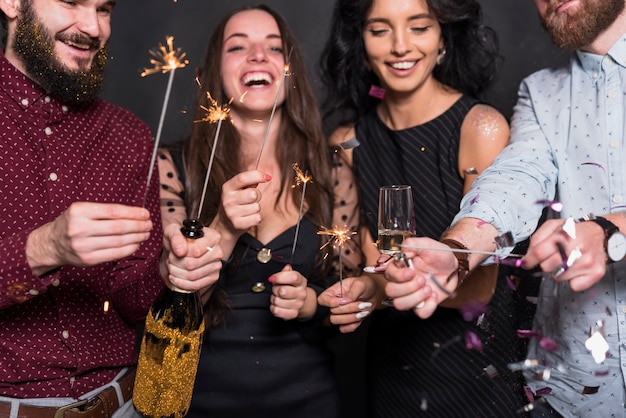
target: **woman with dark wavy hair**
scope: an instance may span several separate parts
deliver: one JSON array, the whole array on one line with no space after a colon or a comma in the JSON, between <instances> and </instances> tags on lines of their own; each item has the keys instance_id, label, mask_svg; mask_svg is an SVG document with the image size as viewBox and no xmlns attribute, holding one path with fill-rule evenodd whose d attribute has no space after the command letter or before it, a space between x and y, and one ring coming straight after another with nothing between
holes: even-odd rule
<instances>
[{"instance_id":1,"label":"woman with dark wavy hair","mask_svg":"<svg viewBox=\"0 0 626 418\"><path fill-rule=\"evenodd\" d=\"M331 320L343 332L353 332L369 315L367 349L369 415L373 417L462 417L513 416L522 404L521 385L507 369L507 364L516 358L512 348L517 342L514 325L509 319L511 292L497 284L497 268L492 266L475 270L450 299L428 320L419 319L419 305L411 313L385 306L385 278L380 274L389 258L380 254L375 244L378 233L377 219L379 186L405 184L412 186L416 235L439 239L458 210L461 199L479 173L487 167L508 142L509 130L507 121L496 109L480 101L480 97L495 76L499 57L497 39L493 30L483 25L480 4L474 0L337 0L330 31L322 59L323 75L328 91L325 107L329 115L343 123L331 136L331 143L339 149L341 174L335 194L343 197L345 220L354 220L350 226L359 232L360 250L344 258L346 263L356 267L361 260L375 273L357 271L355 276L343 280L343 298L335 296L342 290L337 284L319 296L320 303L331 308ZM488 314L465 321L458 308L468 306L484 306L488 303ZM461 277L455 276L452 280L461 282ZM350 184L352 175L357 186Z\"/></svg>"},{"instance_id":2,"label":"woman with dark wavy hair","mask_svg":"<svg viewBox=\"0 0 626 418\"><path fill-rule=\"evenodd\" d=\"M196 121L202 120L213 99L220 105L229 103L231 120L222 122L216 149L212 150L217 123L196 122L181 152L162 150L159 167L162 185L162 212L165 223L178 222L197 213L201 201L205 176L212 152L215 156L200 220L219 231L226 261L215 287L202 289L207 326L189 417L338 417L338 399L331 354L325 346L328 328L321 323L328 313L326 308L318 308L317 296L325 287L330 257L318 230L332 223L332 189L327 143L323 133L321 119L296 40L282 18L266 5L256 5L238 9L223 18L213 32L198 80L201 87L196 102ZM294 187L294 163L312 178L302 200L303 186ZM287 63L289 75L280 83ZM271 119L275 101L276 111Z\"/></svg>"}]
</instances>

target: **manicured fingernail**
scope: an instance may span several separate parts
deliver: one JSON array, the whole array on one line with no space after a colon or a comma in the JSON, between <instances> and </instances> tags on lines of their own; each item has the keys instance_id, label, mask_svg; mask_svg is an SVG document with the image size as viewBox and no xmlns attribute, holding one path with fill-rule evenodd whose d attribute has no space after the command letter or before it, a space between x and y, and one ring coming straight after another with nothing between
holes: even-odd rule
<instances>
[{"instance_id":1,"label":"manicured fingernail","mask_svg":"<svg viewBox=\"0 0 626 418\"><path fill-rule=\"evenodd\" d=\"M356 316L357 319L361 319L367 317L369 315L369 311L361 311L357 313Z\"/></svg>"},{"instance_id":2,"label":"manicured fingernail","mask_svg":"<svg viewBox=\"0 0 626 418\"><path fill-rule=\"evenodd\" d=\"M348 299L340 299L338 302L339 305L345 305L352 302L352 300Z\"/></svg>"},{"instance_id":3,"label":"manicured fingernail","mask_svg":"<svg viewBox=\"0 0 626 418\"><path fill-rule=\"evenodd\" d=\"M381 265L374 267L374 271L377 272L382 272L386 270L387 266L383 264L384 265Z\"/></svg>"},{"instance_id":4,"label":"manicured fingernail","mask_svg":"<svg viewBox=\"0 0 626 418\"><path fill-rule=\"evenodd\" d=\"M275 278L274 276L270 276L268 279L268 282L273 283L275 282Z\"/></svg>"},{"instance_id":5,"label":"manicured fingernail","mask_svg":"<svg viewBox=\"0 0 626 418\"><path fill-rule=\"evenodd\" d=\"M361 311L362 310L369 308L372 306L372 303L368 302L363 302L358 305L358 307Z\"/></svg>"},{"instance_id":6,"label":"manicured fingernail","mask_svg":"<svg viewBox=\"0 0 626 418\"><path fill-rule=\"evenodd\" d=\"M272 176L268 174L265 174L264 177L266 181L270 181L272 178Z\"/></svg>"}]
</instances>

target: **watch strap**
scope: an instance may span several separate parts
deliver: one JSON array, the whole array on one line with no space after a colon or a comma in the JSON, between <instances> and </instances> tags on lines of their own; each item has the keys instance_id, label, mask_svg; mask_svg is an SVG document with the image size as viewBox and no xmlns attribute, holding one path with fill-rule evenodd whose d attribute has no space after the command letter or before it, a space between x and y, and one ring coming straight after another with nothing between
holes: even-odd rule
<instances>
[{"instance_id":1,"label":"watch strap","mask_svg":"<svg viewBox=\"0 0 626 418\"><path fill-rule=\"evenodd\" d=\"M613 223L604 217L596 216L592 218L589 218L589 220L594 222L601 226L603 228L605 235L605 240L609 240L607 239L614 233L619 231L619 228Z\"/></svg>"}]
</instances>

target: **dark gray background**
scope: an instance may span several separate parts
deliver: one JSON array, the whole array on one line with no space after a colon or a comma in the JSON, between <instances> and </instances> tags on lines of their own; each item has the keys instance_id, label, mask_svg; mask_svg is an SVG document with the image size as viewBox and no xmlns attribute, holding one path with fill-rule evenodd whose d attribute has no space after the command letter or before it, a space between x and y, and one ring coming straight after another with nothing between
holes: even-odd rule
<instances>
[{"instance_id":1,"label":"dark gray background","mask_svg":"<svg viewBox=\"0 0 626 418\"><path fill-rule=\"evenodd\" d=\"M143 78L139 75L143 68L150 67L148 50L164 43L166 35L175 36L175 45L185 51L190 62L187 68L177 70L161 139L162 144L185 137L191 125L191 116L185 111L192 108L196 85L194 81L195 68L201 65L210 31L221 16L234 8L251 2L243 0L180 0L176 3L171 0L120 0L113 15L113 33L111 41L111 55L113 59L109 67L103 97L131 110L151 126L155 135L169 75L156 74ZM496 82L489 92L488 101L498 108L506 117L510 117L521 79L540 68L563 63L567 55L555 49L540 26L532 0L481 0L485 21L498 32L504 62ZM327 29L334 0L267 0L266 4L276 9L288 22L298 38L309 67L309 76L320 99L324 91L317 73L317 59L327 35ZM365 374L364 350L367 322L356 333L333 339L331 346L337 355L341 397L344 402L342 418L366 417Z\"/></svg>"},{"instance_id":2,"label":"dark gray background","mask_svg":"<svg viewBox=\"0 0 626 418\"><path fill-rule=\"evenodd\" d=\"M185 51L190 62L187 67L176 71L172 92L163 128L162 142L174 141L187 135L191 122L190 114L185 112L193 107L193 99L197 87L194 81L195 69L203 63L208 37L216 22L231 9L255 1L237 0L220 1L212 0L156 0L124 0L119 2L113 14L111 48L112 61L109 66L103 97L132 111L152 127L154 136L157 128L169 75L155 74L141 78L140 73L143 68L150 67L148 50L156 48L159 43L164 44L166 35L174 36L175 45ZM499 35L504 62L497 80L488 95L488 100L506 116L510 116L515 100L517 88L522 78L537 69L563 61L565 55L552 46L549 38L540 27L532 0L481 0L485 21L496 30ZM320 98L324 92L317 73L317 59L327 35L327 31L334 0L267 0L265 3L277 10L287 21L297 37L309 66L309 76Z\"/></svg>"}]
</instances>

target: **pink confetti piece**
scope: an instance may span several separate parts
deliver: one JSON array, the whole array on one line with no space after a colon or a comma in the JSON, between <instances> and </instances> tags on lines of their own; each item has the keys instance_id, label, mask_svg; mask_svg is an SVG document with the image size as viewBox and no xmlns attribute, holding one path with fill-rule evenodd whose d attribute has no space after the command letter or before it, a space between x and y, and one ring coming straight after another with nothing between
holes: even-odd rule
<instances>
[{"instance_id":1,"label":"pink confetti piece","mask_svg":"<svg viewBox=\"0 0 626 418\"><path fill-rule=\"evenodd\" d=\"M548 207L554 211L557 212L561 212L563 208L563 204L561 202L557 201L541 200L539 200L534 203L542 205L545 207Z\"/></svg>"},{"instance_id":2,"label":"pink confetti piece","mask_svg":"<svg viewBox=\"0 0 626 418\"><path fill-rule=\"evenodd\" d=\"M539 342L539 346L546 351L550 352L555 351L559 348L558 344L555 341L548 337L544 336Z\"/></svg>"},{"instance_id":3,"label":"pink confetti piece","mask_svg":"<svg viewBox=\"0 0 626 418\"><path fill-rule=\"evenodd\" d=\"M385 89L381 87L373 85L372 84L369 91L369 95L373 97L378 99L383 100L385 95Z\"/></svg>"},{"instance_id":4,"label":"pink confetti piece","mask_svg":"<svg viewBox=\"0 0 626 418\"><path fill-rule=\"evenodd\" d=\"M540 332L532 330L524 330L518 329L517 332L517 336L520 338L525 338L542 337L542 335Z\"/></svg>"},{"instance_id":5,"label":"pink confetti piece","mask_svg":"<svg viewBox=\"0 0 626 418\"><path fill-rule=\"evenodd\" d=\"M545 388L541 388L536 391L535 395L540 396L549 395L552 393L552 389L549 387L543 387Z\"/></svg>"},{"instance_id":6,"label":"pink confetti piece","mask_svg":"<svg viewBox=\"0 0 626 418\"><path fill-rule=\"evenodd\" d=\"M484 304L474 300L467 303L460 307L459 311L465 321L469 322L488 312L488 307Z\"/></svg>"},{"instance_id":7,"label":"pink confetti piece","mask_svg":"<svg viewBox=\"0 0 626 418\"><path fill-rule=\"evenodd\" d=\"M517 286L513 281L510 275L507 275L506 278L508 287L513 291L517 291Z\"/></svg>"},{"instance_id":8,"label":"pink confetti piece","mask_svg":"<svg viewBox=\"0 0 626 418\"><path fill-rule=\"evenodd\" d=\"M476 333L475 333L471 331L467 331L465 334L465 344L468 349L473 349L482 352L483 348L483 346L482 342Z\"/></svg>"},{"instance_id":9,"label":"pink confetti piece","mask_svg":"<svg viewBox=\"0 0 626 418\"><path fill-rule=\"evenodd\" d=\"M527 398L531 403L534 402L534 395L530 387L526 385L523 387L524 391L524 392Z\"/></svg>"},{"instance_id":10,"label":"pink confetti piece","mask_svg":"<svg viewBox=\"0 0 626 418\"><path fill-rule=\"evenodd\" d=\"M473 198L471 199L470 204L471 205L475 204L479 199L480 194L478 194Z\"/></svg>"},{"instance_id":11,"label":"pink confetti piece","mask_svg":"<svg viewBox=\"0 0 626 418\"><path fill-rule=\"evenodd\" d=\"M524 263L522 259L516 258L505 258L495 257L494 260L497 264L505 265L506 266L518 268L523 267Z\"/></svg>"},{"instance_id":12,"label":"pink confetti piece","mask_svg":"<svg viewBox=\"0 0 626 418\"><path fill-rule=\"evenodd\" d=\"M604 170L604 168L601 164L593 162L585 162L580 165L582 166L586 165L595 166Z\"/></svg>"}]
</instances>

